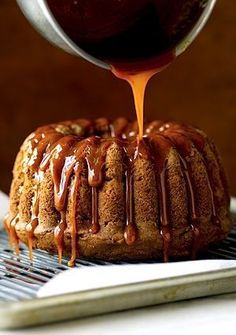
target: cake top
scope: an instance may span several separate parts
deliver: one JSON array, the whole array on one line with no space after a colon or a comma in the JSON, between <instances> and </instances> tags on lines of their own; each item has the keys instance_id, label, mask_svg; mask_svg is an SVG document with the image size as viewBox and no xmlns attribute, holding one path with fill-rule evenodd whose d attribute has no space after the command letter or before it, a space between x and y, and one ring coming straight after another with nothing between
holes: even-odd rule
<instances>
[{"instance_id":1,"label":"cake top","mask_svg":"<svg viewBox=\"0 0 236 335\"><path fill-rule=\"evenodd\" d=\"M109 138L116 138L131 141L137 138L138 132L138 126L137 121L130 121L123 117L121 117L111 121L106 118L98 118L93 121L88 119L79 119L60 122L40 127L35 131L36 134L45 133L56 132L63 135L75 135L84 138L95 136L108 139ZM159 134L161 133L165 135L166 131L173 131L192 132L204 135L204 133L198 129L189 125L180 122L155 120L144 124L144 137L147 137L152 134Z\"/></svg>"},{"instance_id":2,"label":"cake top","mask_svg":"<svg viewBox=\"0 0 236 335\"><path fill-rule=\"evenodd\" d=\"M141 141L137 138L138 132L137 122L130 122L124 118L119 118L111 122L105 118L99 118L93 122L86 119L80 119L72 121L66 121L45 126L39 128L27 138L24 144L27 148L27 154L23 165L35 171L46 171L50 164L52 164L53 175L61 175L62 170L71 171L71 174L74 169L79 169L80 161L86 160L88 168L88 182L91 187L95 187L100 185L102 181L101 171L106 159L106 153L110 146L114 144L122 148L124 155L124 160L126 165L130 165L135 160L140 157L154 160L160 173L163 169L170 149L174 147L179 153L182 158L193 155L193 148L195 147L201 152L207 140L206 135L201 131L191 126L176 122L154 121L144 126L144 136ZM57 193L61 193L59 190L61 184L55 176Z\"/></svg>"}]
</instances>

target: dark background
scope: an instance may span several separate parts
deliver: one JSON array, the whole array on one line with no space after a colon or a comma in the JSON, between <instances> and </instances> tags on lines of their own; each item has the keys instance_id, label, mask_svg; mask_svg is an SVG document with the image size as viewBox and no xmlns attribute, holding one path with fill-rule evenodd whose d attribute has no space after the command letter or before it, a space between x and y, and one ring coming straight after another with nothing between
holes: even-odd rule
<instances>
[{"instance_id":1,"label":"dark background","mask_svg":"<svg viewBox=\"0 0 236 335\"><path fill-rule=\"evenodd\" d=\"M120 115L127 115L131 118L135 117L131 92L127 84L113 77L111 73L96 67L78 58L71 56L52 46L35 32L23 16L13 0L0 0L0 189L8 192L11 178L11 171L16 153L22 141L35 127L53 121L81 117L88 117L103 116L114 117ZM146 118L155 119L159 118L181 120L194 124L202 128L214 139L220 150L229 177L232 194L236 195L236 159L235 155L236 125L236 35L235 23L236 2L228 0L219 0L213 14L204 30L188 51L178 59L165 71L151 81L148 88L146 103Z\"/></svg>"}]
</instances>

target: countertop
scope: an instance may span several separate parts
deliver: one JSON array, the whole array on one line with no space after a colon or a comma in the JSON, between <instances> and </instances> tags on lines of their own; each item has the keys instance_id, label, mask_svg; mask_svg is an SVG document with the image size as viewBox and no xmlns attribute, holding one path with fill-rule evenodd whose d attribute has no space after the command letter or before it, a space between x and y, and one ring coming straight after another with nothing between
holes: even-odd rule
<instances>
[{"instance_id":1,"label":"countertop","mask_svg":"<svg viewBox=\"0 0 236 335\"><path fill-rule=\"evenodd\" d=\"M12 331L0 331L0 335L8 335L12 334L19 335L36 335L41 334L54 335L58 335L67 333L71 335L75 334L84 335L113 335L124 334L135 335L147 334L154 335L161 334L170 335L168 334L182 335L209 334L211 330L215 335L220 334L234 334L233 330L236 325L236 294L234 294L206 298L167 304L150 308L146 308L125 312L115 313L102 316L83 319L71 322L67 322L24 330Z\"/></svg>"}]
</instances>

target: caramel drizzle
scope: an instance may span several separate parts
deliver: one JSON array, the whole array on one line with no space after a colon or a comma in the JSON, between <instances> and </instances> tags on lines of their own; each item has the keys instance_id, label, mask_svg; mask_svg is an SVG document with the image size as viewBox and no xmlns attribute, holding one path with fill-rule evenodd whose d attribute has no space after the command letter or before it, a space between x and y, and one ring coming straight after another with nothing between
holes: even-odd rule
<instances>
[{"instance_id":1,"label":"caramel drizzle","mask_svg":"<svg viewBox=\"0 0 236 335\"><path fill-rule=\"evenodd\" d=\"M26 166L34 171L36 175L43 174L46 170L50 169L54 185L55 207L60 215L60 220L54 231L55 239L58 250L58 258L61 263L64 246L64 235L67 228L67 219L71 221L71 258L68 265L73 266L79 253L77 237L78 233L77 210L83 162L86 162L88 174L88 183L91 188L92 218L89 231L94 234L100 230L98 209L99 195L99 189L103 181L103 168L106 158L106 153L110 145L115 142L125 151L127 162L125 169L125 194L126 220L124 232L124 237L127 244L131 245L138 239L138 233L134 215L134 198L133 189L135 160L142 156L148 156L152 152L155 165L159 196L159 230L163 240L163 258L166 263L169 258L170 248L172 237L172 230L169 219L167 179L167 158L169 150L174 146L178 152L184 177L186 181L191 217L191 228L193 232L192 257L196 257L199 234L196 209L196 202L194 194L194 187L191 180L190 168L187 157L192 155L192 142L201 154L205 143L205 138L192 127L180 125L176 123L153 122L146 129L146 136L141 140L129 140L135 135L126 120L121 118L108 127L111 136L106 139L97 136L93 136L86 139L73 135L64 136L62 133L58 133L52 126L42 128L29 139L32 155L26 162ZM32 215L31 222L27 224L26 228L28 239L30 257L32 260L32 252L34 232L38 224L39 202L37 177L36 186L32 206ZM15 246L17 256L19 253L19 240L16 232L15 225L19 219L17 215L5 225L9 233L11 242ZM214 183L206 161L204 161L207 171L209 189L211 193L213 219L217 217L214 193L212 187ZM71 216L67 218L68 195L70 182L74 175L74 180L71 187L72 207ZM132 123L132 126L136 134L136 124ZM89 124L86 131L91 131L91 124ZM116 139L110 138L116 135Z\"/></svg>"},{"instance_id":2,"label":"caramel drizzle","mask_svg":"<svg viewBox=\"0 0 236 335\"><path fill-rule=\"evenodd\" d=\"M190 226L192 231L193 237L192 248L191 253L192 259L196 259L198 247L198 243L200 232L198 226L198 222L196 210L196 205L194 193L193 186L191 179L187 162L184 158L179 155L180 160L182 164L184 174L187 186L188 196L188 200L190 204L190 210L191 214L190 221L191 222Z\"/></svg>"},{"instance_id":3,"label":"caramel drizzle","mask_svg":"<svg viewBox=\"0 0 236 335\"><path fill-rule=\"evenodd\" d=\"M188 196L188 203L190 208L188 211L190 214L189 223L190 221L190 226L192 233L192 240L191 253L192 259L195 259L197 255L199 241L200 233L198 226L198 219L196 211L196 202L194 194L194 189L192 181L192 178L190 174L191 169L186 158L192 156L192 144L188 138L183 138L183 134L178 132L171 129L168 131L169 127L167 125L163 125L162 127L166 133L162 133L162 136L166 138L166 140L170 141L177 151L180 161L183 175L184 175L187 188Z\"/></svg>"},{"instance_id":4,"label":"caramel drizzle","mask_svg":"<svg viewBox=\"0 0 236 335\"><path fill-rule=\"evenodd\" d=\"M113 142L109 140L103 140L97 137L92 138L88 139L89 145L87 148L85 155L85 159L87 163L88 171L88 182L92 189L92 222L91 227L89 231L94 234L98 233L100 229L99 221L98 206L98 187L102 184L103 178L102 174L104 165L105 165L106 153L109 147Z\"/></svg>"},{"instance_id":5,"label":"caramel drizzle","mask_svg":"<svg viewBox=\"0 0 236 335\"><path fill-rule=\"evenodd\" d=\"M124 238L127 245L131 245L137 240L138 236L138 231L137 226L135 222L134 199L134 166L137 159L144 157L150 157L150 152L149 148L143 139L136 138L138 139L131 142L125 141L119 141L118 144L123 148L126 157L125 162L125 208L126 218L124 234Z\"/></svg>"},{"instance_id":6,"label":"caramel drizzle","mask_svg":"<svg viewBox=\"0 0 236 335\"><path fill-rule=\"evenodd\" d=\"M60 221L58 225L56 227L54 231L54 236L57 247L58 253L58 262L61 263L62 261L63 250L64 244L64 233L67 227L66 216L66 212L64 211L60 211Z\"/></svg>"},{"instance_id":7,"label":"caramel drizzle","mask_svg":"<svg viewBox=\"0 0 236 335\"><path fill-rule=\"evenodd\" d=\"M105 163L106 154L108 147L112 144L112 140L105 140L95 136L87 139L80 139L77 137L70 135L60 140L54 148L44 160L42 167L45 171L48 167L49 162L54 184L55 208L60 214L61 219L54 232L56 245L57 245L59 258L59 262L61 262L63 253L64 243L64 234L67 228L67 221L66 212L68 197L68 188L70 180L75 170L76 163L84 159L87 164L88 172L88 182L91 187L92 193L92 222L89 231L94 234L98 232L100 228L98 214L98 188L101 184L103 179L102 174L102 170ZM73 210L73 218L69 218L72 223L72 258L69 262L69 264L73 264L76 252L75 241L76 230L75 225L76 207ZM76 190L79 186L79 176L76 176ZM72 196L76 196L75 190L72 190Z\"/></svg>"},{"instance_id":8,"label":"caramel drizzle","mask_svg":"<svg viewBox=\"0 0 236 335\"><path fill-rule=\"evenodd\" d=\"M167 137L173 144L179 152L179 157L181 162L187 185L188 193L189 194L188 199L190 199L191 224L191 228L193 233L192 254L192 258L195 259L197 255L199 241L200 235L200 231L198 225L198 220L196 210L196 202L194 194L194 188L192 183L190 173L191 169L190 169L188 161L183 157L191 157L193 148L192 145L194 145L200 154L201 154L203 150L206 143L206 139L203 134L190 126L180 126L174 123L173 127L169 127L163 135ZM216 206L216 200L214 195L213 188L214 182L212 178L212 174L208 164L202 154L201 158L206 170L207 184L210 194L211 199L212 215L212 221L216 224L214 225L219 225L219 220L217 215Z\"/></svg>"},{"instance_id":9,"label":"caramel drizzle","mask_svg":"<svg viewBox=\"0 0 236 335\"><path fill-rule=\"evenodd\" d=\"M161 225L160 229L160 233L163 239L163 258L164 262L168 262L169 259L170 245L172 237L171 236L171 232L170 225L168 217L167 201L167 197L166 176L166 163L168 162L165 162L165 166L161 172L160 175L160 188L159 186L160 194L160 203L159 201L160 207L160 221Z\"/></svg>"},{"instance_id":10,"label":"caramel drizzle","mask_svg":"<svg viewBox=\"0 0 236 335\"><path fill-rule=\"evenodd\" d=\"M27 169L30 168L37 173L39 164L47 147L49 148L52 143L56 140L63 136L61 134L57 134L54 129L50 126L41 128L41 130L45 129L48 136L43 132L37 132L29 136L29 137L26 141L26 145L28 146L28 150L32 154L24 160L22 166L24 173L27 173ZM32 252L34 232L38 224L39 201L38 194L38 185L34 193L31 213L31 221L26 224L26 232L28 240L29 253L29 257L32 261ZM16 225L19 220L19 214L11 220L7 225L8 219L5 222L5 226L8 233L10 242L15 248L16 255L19 256L19 239L17 235L16 229Z\"/></svg>"},{"instance_id":11,"label":"caramel drizzle","mask_svg":"<svg viewBox=\"0 0 236 335\"><path fill-rule=\"evenodd\" d=\"M16 225L19 221L19 215L16 215L15 217L9 220L9 218L6 218L5 222L4 220L4 224L6 228L6 230L9 236L10 245L13 247L14 247L17 258L18 257L20 253L19 248L19 238L16 231Z\"/></svg>"},{"instance_id":12,"label":"caramel drizzle","mask_svg":"<svg viewBox=\"0 0 236 335\"><path fill-rule=\"evenodd\" d=\"M39 213L39 188L40 182L43 178L43 174L41 170L40 172L36 173L35 174L36 185L35 186L34 194L31 211L31 220L30 222L26 224L26 228L28 242L29 256L29 257L32 262L33 258L33 242L35 229L36 229L39 223L38 217Z\"/></svg>"},{"instance_id":13,"label":"caramel drizzle","mask_svg":"<svg viewBox=\"0 0 236 335\"><path fill-rule=\"evenodd\" d=\"M99 232L100 228L98 216L98 192L97 187L92 187L92 224L90 229L88 230L93 234L95 234Z\"/></svg>"},{"instance_id":14,"label":"caramel drizzle","mask_svg":"<svg viewBox=\"0 0 236 335\"><path fill-rule=\"evenodd\" d=\"M136 241L137 237L137 230L134 218L133 197L133 176L132 167L128 167L126 171L125 172L125 185L126 193L125 191L126 201L126 224L124 233L124 237L127 245L131 245Z\"/></svg>"},{"instance_id":15,"label":"caramel drizzle","mask_svg":"<svg viewBox=\"0 0 236 335\"><path fill-rule=\"evenodd\" d=\"M69 266L72 267L75 265L76 259L78 253L77 242L77 230L78 232L77 225L77 213L78 197L80 185L80 181L82 169L79 167L79 163L77 163L74 169L75 177L73 185L71 192L72 200L72 209L70 221L71 221L71 257L68 263Z\"/></svg>"},{"instance_id":16,"label":"caramel drizzle","mask_svg":"<svg viewBox=\"0 0 236 335\"><path fill-rule=\"evenodd\" d=\"M214 184L210 173L208 173L207 176L207 180L208 188L210 192L212 207L212 220L215 224L219 226L220 224L220 222L217 214L215 202L215 198L213 190L213 186ZM205 160L204 161L207 172L209 169L207 168L207 164Z\"/></svg>"},{"instance_id":17,"label":"caramel drizzle","mask_svg":"<svg viewBox=\"0 0 236 335\"><path fill-rule=\"evenodd\" d=\"M36 182L35 188L31 211L31 221L26 224L26 230L28 242L29 256L30 260L33 261L33 244L34 234L37 227L39 223L38 214L39 216L39 189L40 183L43 178L44 170L40 170L39 167L44 157L45 152L51 148L62 136L62 134L55 133L50 127L46 133L47 134L41 133L41 141L38 134L36 134L31 142L31 145L33 150L33 154L28 162L28 167L35 171L35 184Z\"/></svg>"},{"instance_id":18,"label":"caramel drizzle","mask_svg":"<svg viewBox=\"0 0 236 335\"><path fill-rule=\"evenodd\" d=\"M38 220L39 204L38 206L39 199L38 201L38 196L35 192L35 197L37 197L37 201L36 199L37 205L33 205L34 207L34 208L31 220L29 223L27 223L25 228L26 230L28 242L29 256L29 257L32 262L33 258L33 254L32 252L33 246L33 242L34 234L35 230L39 223Z\"/></svg>"},{"instance_id":19,"label":"caramel drizzle","mask_svg":"<svg viewBox=\"0 0 236 335\"><path fill-rule=\"evenodd\" d=\"M26 229L28 241L29 257L29 258L32 262L33 258L33 244L34 232L39 223L37 217L35 217L35 218L31 220L31 222L26 225Z\"/></svg>"},{"instance_id":20,"label":"caramel drizzle","mask_svg":"<svg viewBox=\"0 0 236 335\"><path fill-rule=\"evenodd\" d=\"M64 234L67 227L66 208L68 193L68 187L71 173L74 167L67 162L74 159L70 155L72 147L76 142L76 138L73 136L66 136L56 146L52 155L51 163L50 167L53 180L54 184L54 201L56 210L60 213L60 222L56 227L54 231L54 236L55 242L57 246L58 252L58 260L61 264L62 259L64 244Z\"/></svg>"},{"instance_id":21,"label":"caramel drizzle","mask_svg":"<svg viewBox=\"0 0 236 335\"><path fill-rule=\"evenodd\" d=\"M206 160L204 156L205 155L201 155L202 163L203 161L207 174L207 183L211 198L212 216L212 220L215 224L219 226L220 222L217 213L216 206L217 200L213 189L214 185L213 174L211 170L210 165ZM182 128L179 132L185 139L185 141L189 141L189 139L190 139L200 154L202 153L205 145L208 140L207 139L203 133L197 130L195 130L190 126L185 126L185 128L189 137L188 139L185 132L184 134ZM211 146L209 142L208 142L213 152L214 153L215 153L214 149ZM220 164L219 160L217 164ZM224 185L223 181L222 184Z\"/></svg>"},{"instance_id":22,"label":"caramel drizzle","mask_svg":"<svg viewBox=\"0 0 236 335\"><path fill-rule=\"evenodd\" d=\"M78 140L75 136L70 135L65 137L58 141L50 153L46 156L44 161L41 167L44 170L48 168L50 162L50 169L54 184L54 201L56 210L60 213L60 220L54 231L54 236L58 251L58 259L60 264L62 260L64 241L64 233L67 227L66 212L67 201L68 193L68 187L70 179L71 174L73 170L73 166L74 160L71 152L74 146Z\"/></svg>"},{"instance_id":23,"label":"caramel drizzle","mask_svg":"<svg viewBox=\"0 0 236 335\"><path fill-rule=\"evenodd\" d=\"M155 173L158 195L158 202L159 208L158 221L157 225L161 236L163 241L163 258L164 262L168 262L169 258L170 250L172 239L172 229L169 218L168 200L167 177L167 157L171 146L167 139L160 134L158 134L159 128L154 130L156 131L151 132L147 138L149 139L149 144L151 147L152 155L152 159L154 163Z\"/></svg>"}]
</instances>

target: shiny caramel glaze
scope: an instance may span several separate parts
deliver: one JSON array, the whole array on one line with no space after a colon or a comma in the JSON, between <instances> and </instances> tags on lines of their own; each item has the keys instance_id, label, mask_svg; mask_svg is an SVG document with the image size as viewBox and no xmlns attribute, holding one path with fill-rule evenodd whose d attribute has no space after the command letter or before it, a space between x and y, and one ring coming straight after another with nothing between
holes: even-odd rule
<instances>
[{"instance_id":1,"label":"shiny caramel glaze","mask_svg":"<svg viewBox=\"0 0 236 335\"><path fill-rule=\"evenodd\" d=\"M69 224L70 228L71 258L68 265L73 266L77 257L80 256L79 239L80 220L78 216L78 208L80 201L82 184L87 180L86 184L90 195L90 221L87 225L87 236L99 235L101 224L99 213L99 195L106 179L106 163L107 153L114 144L122 154L122 166L124 186L124 205L123 238L128 249L140 242L140 232L136 221L135 194L135 165L142 161L150 163L155 175L155 185L158 214L155 225L158 234L162 240L162 253L164 261L168 261L175 243L174 237L177 230L172 218L175 214L170 205L169 158L173 151L176 156L179 166L180 176L184 181L187 197L187 220L191 237L189 255L194 259L202 245L201 239L202 235L200 222L201 202L197 188L194 166L192 162L197 155L201 165L206 171L205 193L209 195L210 210L211 214L209 220L216 232L215 241L223 238L230 228L231 222L228 211L229 203L229 198L225 175L220 167L220 178L216 176L219 160L215 147L202 131L187 125L175 122L155 121L144 125L144 135L142 139L137 139L137 123L128 121L122 117L111 122L103 117L94 121L80 119L73 121L68 121L39 128L27 138L22 147L16 163L18 172L12 184L10 213L4 224L9 234L11 243L16 246L16 252L19 253L17 223L25 214L26 208L18 209L19 203L25 201L31 204L28 210L29 221L24 223L24 230L26 234L31 260L36 230L39 225L40 197L40 189L50 174L53 185L53 200L57 224L54 228L54 239L58 252L60 262L64 253L65 234ZM27 178L33 181L34 188L30 188L28 198L24 200L24 188L27 184ZM224 209L224 216L229 220L224 229L222 221L222 205ZM212 157L206 153L206 146L210 151ZM219 195L219 189L223 190L223 194Z\"/></svg>"}]
</instances>

